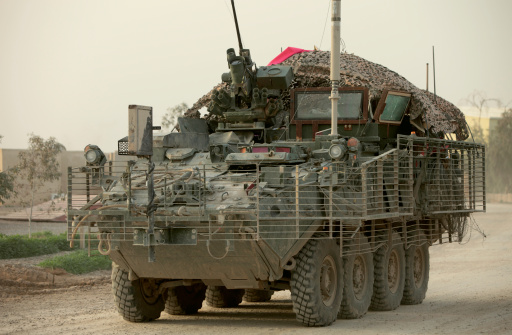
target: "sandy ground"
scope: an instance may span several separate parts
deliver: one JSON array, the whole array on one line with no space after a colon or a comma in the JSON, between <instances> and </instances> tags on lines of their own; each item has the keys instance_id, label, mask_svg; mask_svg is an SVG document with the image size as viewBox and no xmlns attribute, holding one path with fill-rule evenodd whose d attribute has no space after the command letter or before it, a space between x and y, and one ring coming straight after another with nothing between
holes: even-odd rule
<instances>
[{"instance_id":1,"label":"sandy ground","mask_svg":"<svg viewBox=\"0 0 512 335\"><path fill-rule=\"evenodd\" d=\"M171 316L164 313L159 320L144 324L135 324L123 321L114 309L107 272L100 272L84 276L75 276L59 273L42 275L41 287L30 286L27 282L36 280L29 275L39 259L0 261L0 279L0 334L20 333L27 334L221 334L309 334L313 333L332 334L355 332L364 334L512 334L512 205L490 204L487 213L474 215L475 220L487 236L485 240L475 232L467 244L445 244L431 248L431 268L429 288L426 299L421 305L400 307L393 312L369 312L364 318L356 320L339 320L330 327L318 329L305 328L296 322L292 310L289 292L277 292L269 303L243 303L236 309L217 309L204 306L196 316ZM22 277L24 272L26 278L16 282L16 273ZM53 278L53 284L47 284Z\"/></svg>"}]
</instances>

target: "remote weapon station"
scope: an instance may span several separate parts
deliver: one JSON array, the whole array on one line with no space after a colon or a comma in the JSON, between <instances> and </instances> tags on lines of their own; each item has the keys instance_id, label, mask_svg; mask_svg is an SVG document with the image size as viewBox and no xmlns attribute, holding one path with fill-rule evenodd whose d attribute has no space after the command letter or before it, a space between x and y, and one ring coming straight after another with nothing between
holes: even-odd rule
<instances>
[{"instance_id":1,"label":"remote weapon station","mask_svg":"<svg viewBox=\"0 0 512 335\"><path fill-rule=\"evenodd\" d=\"M196 314L204 302L213 307L236 307L244 300L248 302L268 301L276 290L289 290L297 320L307 326L328 326L338 318L359 318L369 310L394 310L401 304L420 304L425 297L429 278L429 246L462 240L470 213L485 210L484 146L461 141L468 136L464 117L456 107L442 99L415 87L394 72L353 55L340 54L340 0L332 0L332 53L317 51L295 54L277 65L257 67L248 50L242 47L233 1L240 51L227 49L228 72L222 75L222 83L200 100L198 105L209 106L207 119L179 118L179 131L163 135L153 134L152 107L130 105L128 136L119 141L119 158L108 162L98 146L88 145L85 149L86 167L68 169L68 227L70 240L80 231L98 234L99 251L113 259L112 290L118 311L127 321L140 322L158 319L163 311L173 314ZM325 64L330 59L330 71Z\"/></svg>"}]
</instances>

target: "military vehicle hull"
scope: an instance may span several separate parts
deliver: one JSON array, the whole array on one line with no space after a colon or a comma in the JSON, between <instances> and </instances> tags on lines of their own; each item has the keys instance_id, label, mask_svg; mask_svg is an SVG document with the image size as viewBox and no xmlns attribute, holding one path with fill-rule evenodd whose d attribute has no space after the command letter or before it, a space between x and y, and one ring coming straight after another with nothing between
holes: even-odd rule
<instances>
[{"instance_id":1,"label":"military vehicle hull","mask_svg":"<svg viewBox=\"0 0 512 335\"><path fill-rule=\"evenodd\" d=\"M109 255L119 268L125 271L131 281L143 279L157 281L160 295L174 288L199 284L231 290L270 290L293 289L293 277L304 250L311 242L334 241L337 258L368 267L374 266L374 258L384 246L399 246L401 251L415 249L414 255L425 261L425 248L436 243L461 241L467 228L467 219L470 213L485 210L484 171L484 146L463 142L408 136L398 136L397 147L381 154L344 161L330 161L326 165L314 160L295 164L276 164L274 160L286 158L273 150L291 142L273 142L252 153L237 153L230 157L231 163L197 165L193 162L208 159L208 154L196 153L178 162L163 159L157 163L144 159L123 166L107 165L96 171L90 166L69 171L68 218L70 238L82 227L98 234L101 252ZM405 271L405 255L395 255L397 271L402 273L398 289L404 292ZM302 141L303 146L311 145L313 156L326 154L319 148L322 136L315 141ZM152 174L156 207L148 207L150 192L147 181ZM257 159L241 171L239 161L242 156L249 161L257 155ZM381 304L383 309L395 309L402 299L394 298L398 302ZM367 312L344 312L349 318ZM374 276L374 271L364 270L363 277ZM366 263L362 260L365 254L373 255ZM93 210L94 199L102 205ZM109 184L106 190L99 186Z\"/></svg>"},{"instance_id":2,"label":"military vehicle hull","mask_svg":"<svg viewBox=\"0 0 512 335\"><path fill-rule=\"evenodd\" d=\"M185 114L196 118L178 118L179 132L153 136L152 107L130 105L128 135L119 141L119 154L129 156L125 163L108 162L98 146L90 145L85 148L86 167L68 170L68 224L70 241L79 233L97 234L99 252L113 259L112 286L118 311L127 321L141 322L157 319L163 310L170 314L195 314L205 301L212 307L235 307L244 299L249 302L271 300L272 291L290 289L293 306L298 321L307 326L328 326L338 318L360 318L369 310L394 310L401 304L419 304L425 299L429 276L429 247L437 243L461 241L468 229L468 219L471 213L485 210L485 149L483 145L465 142L468 132L462 113L447 101L417 88L392 71L349 54L339 54L340 1L332 0L332 43L330 77L327 81L326 52L316 51L293 55L280 64L257 67L239 39L240 52L228 48L226 55L229 72L222 75L223 83L201 99ZM209 116L199 120L197 109L208 105Z\"/></svg>"}]
</instances>

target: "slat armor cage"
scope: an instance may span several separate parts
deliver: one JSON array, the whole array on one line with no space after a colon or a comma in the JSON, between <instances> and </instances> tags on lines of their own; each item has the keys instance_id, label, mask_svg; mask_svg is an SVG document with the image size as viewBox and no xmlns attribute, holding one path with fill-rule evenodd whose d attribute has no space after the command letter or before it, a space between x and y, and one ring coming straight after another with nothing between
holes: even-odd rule
<instances>
[{"instance_id":1,"label":"slat armor cage","mask_svg":"<svg viewBox=\"0 0 512 335\"><path fill-rule=\"evenodd\" d=\"M413 136L398 136L397 147L354 166L350 161L320 164L278 165L273 166L256 164L242 171L231 171L213 164L190 167L171 162L156 162L154 172L154 232L148 234L148 198L147 181L148 161L140 160L122 165L110 162L102 167L70 168L68 172L68 240L87 235L89 246L99 244L99 248L105 252L120 242L129 242L142 247L173 245L204 245L212 257L226 257L240 243L263 241L284 261L300 249L301 241L313 238L337 238L341 246L347 243L356 243L354 237L363 233L369 241L356 252L373 251L381 245L385 234L393 229L402 233L402 244L431 244L461 241L467 231L469 213L485 211L485 149L483 145L458 141L417 137ZM341 252L348 253L358 248L340 248ZM424 233L423 241L418 240L420 228ZM323 235L312 235L321 230Z\"/></svg>"}]
</instances>

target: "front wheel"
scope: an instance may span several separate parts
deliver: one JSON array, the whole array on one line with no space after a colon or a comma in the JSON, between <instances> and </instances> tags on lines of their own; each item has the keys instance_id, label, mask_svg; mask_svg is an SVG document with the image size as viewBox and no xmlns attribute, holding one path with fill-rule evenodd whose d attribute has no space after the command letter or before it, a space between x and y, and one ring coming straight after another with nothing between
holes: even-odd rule
<instances>
[{"instance_id":1,"label":"front wheel","mask_svg":"<svg viewBox=\"0 0 512 335\"><path fill-rule=\"evenodd\" d=\"M418 231L418 235L413 238L408 249L405 250L405 260L406 264L405 275L405 284L404 293L401 304L410 305L420 304L425 298L428 287L430 265L429 264L429 251L426 236L422 231Z\"/></svg>"},{"instance_id":2,"label":"front wheel","mask_svg":"<svg viewBox=\"0 0 512 335\"><path fill-rule=\"evenodd\" d=\"M154 279L140 278L134 281L130 281L128 277L128 272L120 268L117 264L112 263L112 290L117 308L118 312L122 315L125 320L133 322L145 322L154 320L159 318L161 313L164 309L165 305L161 293L159 295L158 286Z\"/></svg>"},{"instance_id":3,"label":"front wheel","mask_svg":"<svg viewBox=\"0 0 512 335\"><path fill-rule=\"evenodd\" d=\"M297 262L291 277L291 296L293 304L293 309L296 314L297 320L308 326L327 326L331 324L336 320L342 298L343 285L342 260L339 254L339 248L334 240L330 239L311 239L302 249L296 257Z\"/></svg>"}]
</instances>

